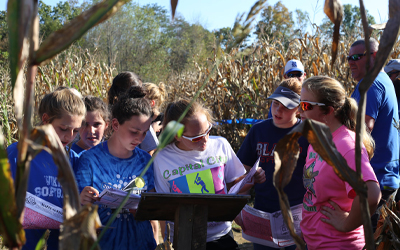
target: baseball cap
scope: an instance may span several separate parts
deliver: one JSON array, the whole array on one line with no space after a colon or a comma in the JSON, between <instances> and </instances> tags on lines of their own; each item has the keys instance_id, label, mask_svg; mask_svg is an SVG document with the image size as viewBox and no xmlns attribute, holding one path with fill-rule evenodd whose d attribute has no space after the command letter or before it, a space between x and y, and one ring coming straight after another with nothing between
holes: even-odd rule
<instances>
[{"instance_id":1,"label":"baseball cap","mask_svg":"<svg viewBox=\"0 0 400 250\"><path fill-rule=\"evenodd\" d=\"M397 70L400 71L400 59L392 59L392 61L391 59L385 67L384 66L384 71L387 73L393 70Z\"/></svg>"},{"instance_id":2,"label":"baseball cap","mask_svg":"<svg viewBox=\"0 0 400 250\"><path fill-rule=\"evenodd\" d=\"M286 108L291 109L297 108L299 106L300 102L300 95L299 95L293 91L288 88L280 86L279 85L272 95L267 98L267 99L271 99L276 100L283 104Z\"/></svg>"},{"instance_id":3,"label":"baseball cap","mask_svg":"<svg viewBox=\"0 0 400 250\"><path fill-rule=\"evenodd\" d=\"M302 63L298 60L296 60L292 59L294 60L290 60L286 63L285 70L285 74L289 73L293 71L299 71L303 73L304 73L304 67Z\"/></svg>"}]
</instances>

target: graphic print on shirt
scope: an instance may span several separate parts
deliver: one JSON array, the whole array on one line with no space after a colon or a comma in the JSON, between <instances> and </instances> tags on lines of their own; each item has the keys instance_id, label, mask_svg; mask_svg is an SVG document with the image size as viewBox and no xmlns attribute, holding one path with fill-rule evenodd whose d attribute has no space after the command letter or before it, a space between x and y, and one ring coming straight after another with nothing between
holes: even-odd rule
<instances>
[{"instance_id":1,"label":"graphic print on shirt","mask_svg":"<svg viewBox=\"0 0 400 250\"><path fill-rule=\"evenodd\" d=\"M271 145L270 146L268 142L258 142L256 148L257 154L260 158L260 163L266 163L270 161L274 162L274 152L276 147L276 143L275 143Z\"/></svg>"},{"instance_id":2,"label":"graphic print on shirt","mask_svg":"<svg viewBox=\"0 0 400 250\"><path fill-rule=\"evenodd\" d=\"M43 176L45 180L46 186L36 187L34 188L35 196L42 198L45 197L54 197L62 199L63 198L63 194L61 186L59 182L58 181L56 176L46 175L44 176Z\"/></svg>"},{"instance_id":3,"label":"graphic print on shirt","mask_svg":"<svg viewBox=\"0 0 400 250\"><path fill-rule=\"evenodd\" d=\"M315 163L318 158L322 161L322 158L321 158L317 156L319 155L313 152L310 152L309 157L309 159L315 159L309 166L305 166L305 168L303 176L303 184L307 191L304 197L303 206L307 211L311 211L316 212L316 206L313 206L313 200L312 202L313 197L317 197L315 192L313 183L315 182L315 178L319 173L319 171L314 171Z\"/></svg>"},{"instance_id":4,"label":"graphic print on shirt","mask_svg":"<svg viewBox=\"0 0 400 250\"><path fill-rule=\"evenodd\" d=\"M174 179L169 181L171 188L171 193L191 193L214 194L225 194L224 176L224 171L226 164L220 166L193 173L188 174Z\"/></svg>"}]
</instances>

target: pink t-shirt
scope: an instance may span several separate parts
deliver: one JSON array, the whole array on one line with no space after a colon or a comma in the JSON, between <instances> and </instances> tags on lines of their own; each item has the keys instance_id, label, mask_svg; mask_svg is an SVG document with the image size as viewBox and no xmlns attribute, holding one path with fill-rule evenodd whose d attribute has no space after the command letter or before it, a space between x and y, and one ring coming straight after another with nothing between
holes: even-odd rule
<instances>
[{"instance_id":1,"label":"pink t-shirt","mask_svg":"<svg viewBox=\"0 0 400 250\"><path fill-rule=\"evenodd\" d=\"M322 160L310 144L304 169L303 176L303 182L307 191L303 200L303 208L301 225L301 229L309 250L316 249L344 249L348 250L353 249L362 249L365 244L363 226L361 226L354 230L346 233L338 231L331 225L321 221L321 218L326 218L320 211L322 206L333 207L327 202L331 200L338 204L342 210L347 211L351 210L352 203L356 193L348 183L341 180L335 173L332 167ZM355 170L355 133L349 130L343 125L332 134L336 147L341 154L346 160L349 167ZM376 177L369 161L367 152L364 147L362 151L361 170L364 181L377 181Z\"/></svg>"}]
</instances>

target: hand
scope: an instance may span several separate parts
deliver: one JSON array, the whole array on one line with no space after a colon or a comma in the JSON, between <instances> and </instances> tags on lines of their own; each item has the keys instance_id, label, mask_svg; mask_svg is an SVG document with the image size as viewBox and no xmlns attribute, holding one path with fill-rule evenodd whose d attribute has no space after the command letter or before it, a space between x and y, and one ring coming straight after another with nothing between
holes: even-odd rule
<instances>
[{"instance_id":1,"label":"hand","mask_svg":"<svg viewBox=\"0 0 400 250\"><path fill-rule=\"evenodd\" d=\"M345 228L346 222L347 217L349 216L349 212L346 212L341 209L335 202L329 200L329 204L332 205L333 209L329 207L325 206L321 206L321 213L327 217L328 218L321 218L321 221L331 225L341 232L347 232Z\"/></svg>"},{"instance_id":2,"label":"hand","mask_svg":"<svg viewBox=\"0 0 400 250\"><path fill-rule=\"evenodd\" d=\"M257 183L262 183L266 181L265 172L262 168L259 168L256 172L253 177L254 178L254 182Z\"/></svg>"},{"instance_id":3,"label":"hand","mask_svg":"<svg viewBox=\"0 0 400 250\"><path fill-rule=\"evenodd\" d=\"M245 230L241 214L241 211L236 217L234 220L236 224L237 224L241 227L243 231Z\"/></svg>"},{"instance_id":4,"label":"hand","mask_svg":"<svg viewBox=\"0 0 400 250\"><path fill-rule=\"evenodd\" d=\"M80 195L80 201L82 205L85 205L89 203L94 203L94 202L99 200L99 191L94 188L90 186L86 186L82 191Z\"/></svg>"}]
</instances>

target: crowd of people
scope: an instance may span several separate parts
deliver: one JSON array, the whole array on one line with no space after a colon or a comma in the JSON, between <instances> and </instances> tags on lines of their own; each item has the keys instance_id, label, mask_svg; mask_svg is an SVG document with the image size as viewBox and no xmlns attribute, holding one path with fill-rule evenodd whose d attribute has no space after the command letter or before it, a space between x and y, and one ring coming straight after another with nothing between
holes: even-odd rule
<instances>
[{"instance_id":1,"label":"crowd of people","mask_svg":"<svg viewBox=\"0 0 400 250\"><path fill-rule=\"evenodd\" d=\"M144 192L226 194L233 185L241 180L259 159L259 167L252 180L240 193L249 193L249 186L254 185L255 196L254 209L269 213L280 211L279 196L273 184L273 176L275 169L274 151L278 141L307 118L325 124L332 133L333 142L350 167L355 170L355 136L357 103L360 99L359 84L366 75L366 40L358 40L352 44L347 58L352 76L358 83L350 98L340 82L328 76L313 76L307 79L303 64L298 60L289 60L285 65L283 81L268 98L271 102L268 118L252 126L236 155L226 138L209 135L216 123L210 109L197 101L190 106L182 121L184 128L182 136L176 136L172 142L159 152L151 166L143 177L145 184L143 188L135 187L133 192L137 194ZM108 92L108 103L104 103L100 98L89 96L83 97L75 90L61 86L41 99L39 109L40 125L51 124L68 153L80 193L80 201L82 205L99 201L99 193L108 188L120 189L139 175L150 160L158 145L158 136L163 127L180 117L190 104L189 100L181 99L165 104L167 94L164 84L143 83L134 72L122 72L115 77ZM351 186L336 175L332 166L323 160L304 137L299 138L300 154L290 182L285 189L291 207L302 205L300 228L308 249L362 249L365 244L359 198ZM399 121L400 75L400 58L390 61L377 77L368 91L365 118L366 128L364 132L361 159L362 178L368 188L368 201L373 229L377 226L377 208L399 189L399 132L394 125L394 121ZM163 232L167 224L154 221L135 221L135 211L123 208L100 241L101 249L155 249L158 243L159 224ZM63 191L57 180L58 170L50 154L43 150L32 160L27 192L57 207L63 208ZM232 232L232 223L228 221L207 223L207 250L220 249L239 249ZM58 249L60 230L50 222L34 221L28 225L27 218L24 224L27 242L22 249L34 249L47 228L52 228L47 243L47 249ZM16 178L18 147L18 141L7 148L13 178ZM113 210L101 204L98 211L102 224L106 224L113 214ZM370 42L371 59L369 67L373 66L379 43L371 37ZM278 249L258 242L253 244L255 250ZM246 218L238 215L235 220L241 227L246 224ZM28 208L25 212L25 218L38 216ZM173 222L167 222L171 231L173 238ZM297 249L294 244L282 249ZM186 165L183 171L176 171Z\"/></svg>"}]
</instances>

